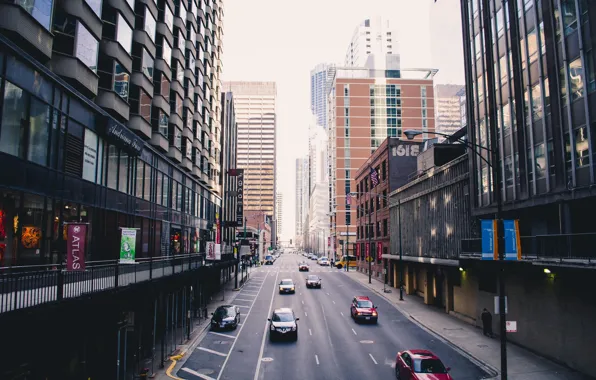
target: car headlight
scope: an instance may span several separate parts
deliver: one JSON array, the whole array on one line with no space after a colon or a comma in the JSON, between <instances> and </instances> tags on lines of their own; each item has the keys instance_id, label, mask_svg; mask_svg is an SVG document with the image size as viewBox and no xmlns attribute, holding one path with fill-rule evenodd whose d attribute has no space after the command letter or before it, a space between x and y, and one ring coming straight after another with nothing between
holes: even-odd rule
<instances>
[{"instance_id":1,"label":"car headlight","mask_svg":"<svg viewBox=\"0 0 596 380\"><path fill-rule=\"evenodd\" d=\"M275 327L272 323L270 326L270 330L274 331L275 329Z\"/></svg>"},{"instance_id":2,"label":"car headlight","mask_svg":"<svg viewBox=\"0 0 596 380\"><path fill-rule=\"evenodd\" d=\"M290 329L293 331L296 331L297 327L296 329L296 326L294 326Z\"/></svg>"},{"instance_id":3,"label":"car headlight","mask_svg":"<svg viewBox=\"0 0 596 380\"><path fill-rule=\"evenodd\" d=\"M293 291L296 289L293 287L292 286L290 290Z\"/></svg>"},{"instance_id":4,"label":"car headlight","mask_svg":"<svg viewBox=\"0 0 596 380\"><path fill-rule=\"evenodd\" d=\"M278 289L281 291L284 289L281 287Z\"/></svg>"}]
</instances>

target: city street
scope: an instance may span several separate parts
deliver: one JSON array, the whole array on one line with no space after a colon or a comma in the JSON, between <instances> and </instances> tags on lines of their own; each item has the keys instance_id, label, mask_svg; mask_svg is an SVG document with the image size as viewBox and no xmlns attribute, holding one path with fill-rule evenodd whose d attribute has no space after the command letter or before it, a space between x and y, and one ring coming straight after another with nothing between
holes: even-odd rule
<instances>
[{"instance_id":1,"label":"city street","mask_svg":"<svg viewBox=\"0 0 596 380\"><path fill-rule=\"evenodd\" d=\"M409 320L386 300L352 279L341 270L320 266L314 261L309 260L300 255L285 253L272 265L258 268L252 272L250 281L238 294L232 303L241 309L241 324L235 332L208 332L180 366L175 376L186 379L284 379L389 379L395 377L393 367L396 353L403 349L428 348L441 358L455 379L480 379L485 377L484 372L456 350ZM291 307L299 319L298 324L299 337L297 342L270 342L268 338L268 319L273 309L281 307ZM379 309L379 321L377 325L356 324L350 317L349 305L354 295L367 295ZM307 289L304 285L307 272L298 272L298 263L302 261L307 261L311 269L309 273L319 275L322 280L322 289ZM284 278L292 278L297 286L295 294L279 295L277 284Z\"/></svg>"}]
</instances>

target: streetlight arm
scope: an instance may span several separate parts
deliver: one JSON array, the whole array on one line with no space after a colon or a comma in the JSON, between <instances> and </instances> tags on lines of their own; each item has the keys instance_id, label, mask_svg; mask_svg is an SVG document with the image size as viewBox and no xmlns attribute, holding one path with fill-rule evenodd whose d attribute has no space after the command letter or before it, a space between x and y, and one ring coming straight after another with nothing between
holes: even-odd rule
<instances>
[{"instance_id":1,"label":"streetlight arm","mask_svg":"<svg viewBox=\"0 0 596 380\"><path fill-rule=\"evenodd\" d=\"M409 131L405 131L404 133L407 137L409 139L413 139L414 137L423 133L432 134L442 136L447 138L451 138L453 136L451 135L439 132L434 132ZM454 141L458 141L467 146L473 150L476 148L483 149L490 153L493 153L493 150L483 146L473 143L469 141L459 138Z\"/></svg>"}]
</instances>

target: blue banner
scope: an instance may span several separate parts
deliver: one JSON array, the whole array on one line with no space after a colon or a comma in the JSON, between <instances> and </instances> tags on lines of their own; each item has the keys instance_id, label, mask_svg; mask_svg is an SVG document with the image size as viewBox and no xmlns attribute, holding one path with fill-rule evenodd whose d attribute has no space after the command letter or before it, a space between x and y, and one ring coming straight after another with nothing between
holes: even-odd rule
<instances>
[{"instance_id":1,"label":"blue banner","mask_svg":"<svg viewBox=\"0 0 596 380\"><path fill-rule=\"evenodd\" d=\"M497 237L497 220L481 220L482 251L482 260L498 260Z\"/></svg>"},{"instance_id":2,"label":"blue banner","mask_svg":"<svg viewBox=\"0 0 596 380\"><path fill-rule=\"evenodd\" d=\"M503 220L505 247L505 260L521 260L521 251L519 229L519 220Z\"/></svg>"}]
</instances>

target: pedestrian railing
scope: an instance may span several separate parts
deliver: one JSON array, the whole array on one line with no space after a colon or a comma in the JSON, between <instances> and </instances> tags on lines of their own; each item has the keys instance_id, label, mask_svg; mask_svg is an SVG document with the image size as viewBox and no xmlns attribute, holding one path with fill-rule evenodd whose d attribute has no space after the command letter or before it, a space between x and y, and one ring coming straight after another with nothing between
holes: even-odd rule
<instances>
[{"instance_id":1,"label":"pedestrian railing","mask_svg":"<svg viewBox=\"0 0 596 380\"><path fill-rule=\"evenodd\" d=\"M187 271L195 270L203 266L214 266L218 262L205 262L205 254L188 254L183 255L147 258L139 258L135 264L121 264L116 260L88 262L84 271L67 271L63 264L24 266L0 267L0 313L16 310L65 299L73 298L96 292L127 286L152 279L169 276ZM222 255L222 261L228 261L230 257Z\"/></svg>"},{"instance_id":2,"label":"pedestrian railing","mask_svg":"<svg viewBox=\"0 0 596 380\"><path fill-rule=\"evenodd\" d=\"M557 234L526 236L522 236L520 239L522 259L530 261L541 261L591 265L596 265L596 233L583 233L581 234ZM463 239L461 242L461 258L477 258L481 257L482 247L482 241L479 237L478 239Z\"/></svg>"}]
</instances>

